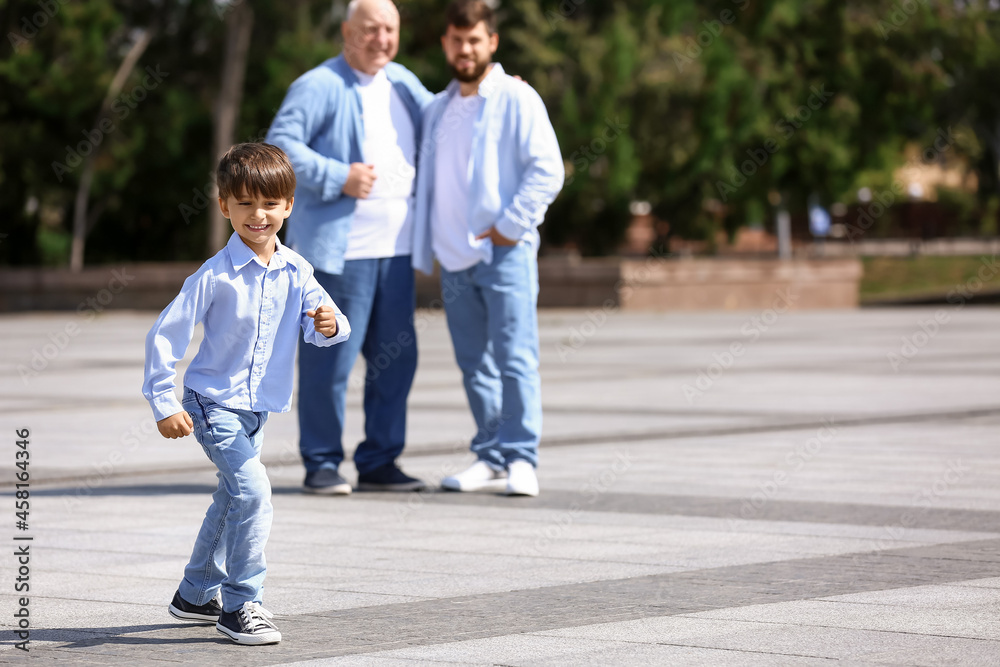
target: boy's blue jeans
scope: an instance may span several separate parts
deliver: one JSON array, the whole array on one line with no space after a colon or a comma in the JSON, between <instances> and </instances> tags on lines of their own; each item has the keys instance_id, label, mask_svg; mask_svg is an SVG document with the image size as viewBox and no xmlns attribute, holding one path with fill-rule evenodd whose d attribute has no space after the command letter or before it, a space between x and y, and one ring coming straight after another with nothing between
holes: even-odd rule
<instances>
[{"instance_id":1,"label":"boy's blue jeans","mask_svg":"<svg viewBox=\"0 0 1000 667\"><path fill-rule=\"evenodd\" d=\"M272 521L271 488L264 466L261 462L262 429L269 413L226 408L185 387L182 405L192 418L195 437L218 470L219 484L201 527L178 591L184 600L195 605L207 604L222 588L223 609L228 612L236 611L247 601L261 602L266 568L264 552Z\"/></svg>"},{"instance_id":2,"label":"boy's blue jeans","mask_svg":"<svg viewBox=\"0 0 1000 667\"><path fill-rule=\"evenodd\" d=\"M415 290L411 257L407 255L388 258L348 260L339 276L315 270L315 277L351 323L351 336L335 346L322 348L300 341L298 409L300 436L299 447L307 473L324 468L337 468L344 459L343 437L349 376L360 352L366 361L364 387L365 439L356 447L353 459L359 474L365 474L394 462L404 449L406 432L407 400L417 366L416 334L414 328Z\"/></svg>"},{"instance_id":3,"label":"boy's blue jeans","mask_svg":"<svg viewBox=\"0 0 1000 667\"><path fill-rule=\"evenodd\" d=\"M500 467L508 466L513 460L523 459L537 466L537 449L541 433L542 415L537 314L538 280L537 261L533 247L523 242L513 246L494 246L491 263L481 262L465 270L454 272L441 269L442 298L457 362L462 372L465 390L478 431L471 444L471 449L479 459Z\"/></svg>"}]
</instances>

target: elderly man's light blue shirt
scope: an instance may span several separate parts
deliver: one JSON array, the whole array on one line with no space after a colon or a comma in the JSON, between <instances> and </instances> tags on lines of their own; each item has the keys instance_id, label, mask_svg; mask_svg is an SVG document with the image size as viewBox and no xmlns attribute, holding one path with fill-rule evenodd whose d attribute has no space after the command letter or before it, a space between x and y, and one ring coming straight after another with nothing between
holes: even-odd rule
<instances>
[{"instance_id":1,"label":"elderly man's light blue shirt","mask_svg":"<svg viewBox=\"0 0 1000 667\"><path fill-rule=\"evenodd\" d=\"M225 407L258 412L287 412L291 406L295 352L300 327L305 341L324 348L348 339L351 325L313 276L313 268L300 256L276 240L276 251L266 266L235 232L223 249L186 280L178 296L164 310L146 337L145 379L142 390L158 421L184 410L175 394L175 366L183 357L199 321L203 324L204 338L184 377L184 385ZM306 312L324 304L335 308L338 333L330 339L316 331Z\"/></svg>"},{"instance_id":2,"label":"elderly man's light blue shirt","mask_svg":"<svg viewBox=\"0 0 1000 667\"><path fill-rule=\"evenodd\" d=\"M265 140L283 149L291 160L297 179L294 210L288 222L287 242L319 271L335 274L342 273L349 230L357 199L342 193L352 163L363 162L364 125L357 77L341 54L307 72L292 83ZM416 142L419 147L422 109L434 98L411 71L396 63L388 63L383 70L402 100L413 122Z\"/></svg>"},{"instance_id":3,"label":"elderly man's light blue shirt","mask_svg":"<svg viewBox=\"0 0 1000 667\"><path fill-rule=\"evenodd\" d=\"M477 90L484 102L474 127L470 163L468 224L471 232L477 236L494 227L505 237L530 243L537 251L539 240L537 228L542 222L547 208L561 189L564 179L564 166L556 136L541 98L531 86L506 75L500 63L495 63ZM425 110L419 159L412 259L414 268L429 274L434 266L431 238L431 214L434 191L434 163L436 147L449 137L448 128L442 127L440 121L451 97L459 93L459 81L453 81ZM481 246L482 262L491 262L492 246L487 242Z\"/></svg>"}]
</instances>

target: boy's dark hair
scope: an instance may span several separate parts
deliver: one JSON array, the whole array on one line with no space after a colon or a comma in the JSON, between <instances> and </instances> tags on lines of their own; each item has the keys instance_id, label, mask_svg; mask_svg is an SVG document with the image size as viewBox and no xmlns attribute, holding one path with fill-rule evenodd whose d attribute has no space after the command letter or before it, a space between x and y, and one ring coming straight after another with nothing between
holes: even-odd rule
<instances>
[{"instance_id":1,"label":"boy's dark hair","mask_svg":"<svg viewBox=\"0 0 1000 667\"><path fill-rule=\"evenodd\" d=\"M477 25L480 21L484 22L488 32L491 36L497 32L497 22L496 15L488 4L482 0L457 0L448 7L446 14L446 26L454 26L460 28L471 28Z\"/></svg>"},{"instance_id":2,"label":"boy's dark hair","mask_svg":"<svg viewBox=\"0 0 1000 667\"><path fill-rule=\"evenodd\" d=\"M220 160L217 171L217 182L220 198L227 199L231 197L238 198L246 195L277 199L290 199L294 196L296 181L294 170L286 154L278 147L264 143L242 143L232 146Z\"/></svg>"}]
</instances>

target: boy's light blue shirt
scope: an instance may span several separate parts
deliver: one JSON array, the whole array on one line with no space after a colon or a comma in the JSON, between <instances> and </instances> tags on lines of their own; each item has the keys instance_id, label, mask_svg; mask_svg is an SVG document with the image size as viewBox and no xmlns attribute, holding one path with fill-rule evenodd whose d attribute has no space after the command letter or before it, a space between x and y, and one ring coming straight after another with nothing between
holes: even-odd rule
<instances>
[{"instance_id":1,"label":"boy's light blue shirt","mask_svg":"<svg viewBox=\"0 0 1000 667\"><path fill-rule=\"evenodd\" d=\"M502 236L531 243L537 252L539 241L537 228L543 221L546 209L563 187L564 166L557 140L542 99L529 85L505 74L500 63L495 63L479 87L478 94L485 100L474 126L470 161L468 222L470 231L477 236L495 227ZM454 80L425 110L419 159L412 259L414 268L428 274L432 272L431 214L434 191L434 159L437 145L449 139L449 128L438 126L451 97L459 93L459 82ZM491 262L492 244L481 245L482 261Z\"/></svg>"},{"instance_id":2,"label":"boy's light blue shirt","mask_svg":"<svg viewBox=\"0 0 1000 667\"><path fill-rule=\"evenodd\" d=\"M317 269L327 273L342 273L349 230L357 199L343 194L351 163L364 162L361 147L365 137L361 102L356 75L341 54L307 72L292 83L266 137L266 141L283 149L291 160L297 179L294 211L288 222L287 243ZM396 63L388 63L383 70L404 103L413 121L416 145L420 146L421 111L434 98L411 71Z\"/></svg>"},{"instance_id":3,"label":"boy's light blue shirt","mask_svg":"<svg viewBox=\"0 0 1000 667\"><path fill-rule=\"evenodd\" d=\"M351 325L313 276L313 268L300 256L276 240L276 250L267 266L263 263L235 232L223 249L186 280L178 296L164 310L146 337L145 379L142 390L158 421L184 410L175 394L175 366L183 357L198 323L203 323L204 338L184 377L184 385L226 407L257 412L287 412L291 404L295 353L300 326L305 341L324 348L348 339ZM315 330L313 319L304 313L325 303L335 309L339 332L330 339Z\"/></svg>"}]
</instances>

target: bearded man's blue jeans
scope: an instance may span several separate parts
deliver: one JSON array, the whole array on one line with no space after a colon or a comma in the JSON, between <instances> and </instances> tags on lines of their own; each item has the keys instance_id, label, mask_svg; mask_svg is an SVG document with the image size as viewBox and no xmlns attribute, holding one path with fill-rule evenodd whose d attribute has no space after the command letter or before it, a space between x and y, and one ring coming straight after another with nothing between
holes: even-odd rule
<instances>
[{"instance_id":1,"label":"bearded man's blue jeans","mask_svg":"<svg viewBox=\"0 0 1000 667\"><path fill-rule=\"evenodd\" d=\"M464 387L477 430L470 447L479 459L499 467L505 467L519 458L537 466L537 452L542 426L541 386L539 370L539 342L537 317L538 275L536 252L529 244L523 242L513 246L494 246L490 263L482 262L462 271L441 271L442 297L457 363L462 373Z\"/></svg>"}]
</instances>

